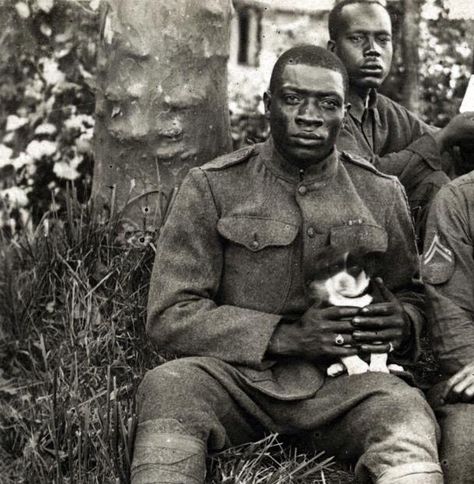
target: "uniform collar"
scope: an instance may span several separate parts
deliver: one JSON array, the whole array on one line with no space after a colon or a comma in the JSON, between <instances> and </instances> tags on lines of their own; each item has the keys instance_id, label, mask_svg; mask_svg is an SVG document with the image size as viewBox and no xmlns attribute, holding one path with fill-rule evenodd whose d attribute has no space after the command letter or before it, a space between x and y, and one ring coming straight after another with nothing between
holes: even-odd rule
<instances>
[{"instance_id":1,"label":"uniform collar","mask_svg":"<svg viewBox=\"0 0 474 484\"><path fill-rule=\"evenodd\" d=\"M376 89L371 89L368 96L367 100L367 104L365 110L360 113L351 112L349 109L349 115L354 119L360 124L361 124L369 112L372 112L376 122L378 125L380 122L380 118L378 112L376 108L378 99L378 95ZM354 93L348 95L348 100L351 104L351 99L355 99L353 98L358 95Z\"/></svg>"},{"instance_id":2,"label":"uniform collar","mask_svg":"<svg viewBox=\"0 0 474 484\"><path fill-rule=\"evenodd\" d=\"M312 182L325 180L334 176L337 170L338 162L338 157L336 148L323 160L302 170L296 166L288 163L284 157L279 153L274 145L273 139L271 135L263 145L260 154L266 167L276 175L290 182Z\"/></svg>"}]
</instances>

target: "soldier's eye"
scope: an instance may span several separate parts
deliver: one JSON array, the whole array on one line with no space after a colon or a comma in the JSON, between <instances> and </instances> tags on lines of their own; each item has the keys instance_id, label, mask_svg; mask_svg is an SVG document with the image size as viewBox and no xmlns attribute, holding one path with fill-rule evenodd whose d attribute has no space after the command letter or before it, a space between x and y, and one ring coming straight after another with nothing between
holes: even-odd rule
<instances>
[{"instance_id":1,"label":"soldier's eye","mask_svg":"<svg viewBox=\"0 0 474 484\"><path fill-rule=\"evenodd\" d=\"M387 34L385 34L377 36L377 39L380 43L385 44L389 43L391 40L391 36Z\"/></svg>"},{"instance_id":2,"label":"soldier's eye","mask_svg":"<svg viewBox=\"0 0 474 484\"><path fill-rule=\"evenodd\" d=\"M364 36L361 34L354 34L350 36L349 35L349 40L356 44L359 43L360 43L364 40Z\"/></svg>"},{"instance_id":3,"label":"soldier's eye","mask_svg":"<svg viewBox=\"0 0 474 484\"><path fill-rule=\"evenodd\" d=\"M324 108L324 109L333 110L337 109L340 105L340 104L337 100L333 99L324 99L320 102L320 106Z\"/></svg>"},{"instance_id":4,"label":"soldier's eye","mask_svg":"<svg viewBox=\"0 0 474 484\"><path fill-rule=\"evenodd\" d=\"M299 97L293 94L287 94L283 98L286 103L292 105L297 104L299 101Z\"/></svg>"}]
</instances>

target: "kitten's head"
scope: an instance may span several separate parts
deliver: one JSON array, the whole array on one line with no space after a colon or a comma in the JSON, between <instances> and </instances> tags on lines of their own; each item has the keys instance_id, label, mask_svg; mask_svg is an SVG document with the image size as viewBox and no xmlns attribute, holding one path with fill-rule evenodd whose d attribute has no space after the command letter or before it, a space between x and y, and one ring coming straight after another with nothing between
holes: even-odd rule
<instances>
[{"instance_id":1,"label":"kitten's head","mask_svg":"<svg viewBox=\"0 0 474 484\"><path fill-rule=\"evenodd\" d=\"M315 266L315 277L309 288L310 297L313 303L324 305L337 305L358 306L365 305L369 303L367 292L370 283L370 279L364 269L364 264L363 257L355 256L346 251L340 251L333 247L328 247L319 254Z\"/></svg>"}]
</instances>

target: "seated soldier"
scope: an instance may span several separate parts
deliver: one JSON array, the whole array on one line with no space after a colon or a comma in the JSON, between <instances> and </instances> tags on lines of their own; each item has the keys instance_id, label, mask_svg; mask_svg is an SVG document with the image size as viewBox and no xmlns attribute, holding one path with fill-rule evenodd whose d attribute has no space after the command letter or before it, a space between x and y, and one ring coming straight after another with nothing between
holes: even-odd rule
<instances>
[{"instance_id":1,"label":"seated soldier","mask_svg":"<svg viewBox=\"0 0 474 484\"><path fill-rule=\"evenodd\" d=\"M429 398L438 417L442 429L441 455L447 483L454 484L474 482L474 171L451 182L440 190L434 200L428 217L425 250L422 260L422 269L428 297L429 323L433 349L439 361L444 378L429 391Z\"/></svg>"},{"instance_id":2,"label":"seated soldier","mask_svg":"<svg viewBox=\"0 0 474 484\"><path fill-rule=\"evenodd\" d=\"M192 169L182 184L159 239L149 296L148 332L160 349L182 356L147 372L138 392L139 417L132 470L132 483L204 483L206 452L259 439L268 432L306 436L314 440L315 446L341 458L357 461L355 472L361 481L383 483L442 483L442 476L437 453L437 426L432 411L420 392L395 375L377 372L325 378L326 367L344 356L393 350L401 363L417 354L417 339L423 319L423 297L417 275L417 258L413 229L402 189L397 179L378 172L371 164L336 151L334 145L344 117L347 75L342 63L330 51L312 46L299 46L284 53L276 62L264 100L272 134L266 142L221 157L201 167ZM359 308L335 306L323 309L309 304L308 285L314 279L313 264L322 249L329 246L381 253L371 261L373 274L384 279L387 301Z\"/></svg>"},{"instance_id":3,"label":"seated soldier","mask_svg":"<svg viewBox=\"0 0 474 484\"><path fill-rule=\"evenodd\" d=\"M449 181L449 177L442 170L442 166L453 162L447 157L441 158L444 152L474 137L474 123L470 120L472 113L466 113L455 116L442 130L429 126L401 105L377 92L390 71L393 50L391 17L380 0L344 0L337 3L329 15L328 27L330 39L328 46L342 61L348 71L349 79L348 101L351 106L337 142L338 148L367 158L382 172L397 176L405 188L412 211L421 245L427 211L430 201L440 187Z\"/></svg>"}]
</instances>

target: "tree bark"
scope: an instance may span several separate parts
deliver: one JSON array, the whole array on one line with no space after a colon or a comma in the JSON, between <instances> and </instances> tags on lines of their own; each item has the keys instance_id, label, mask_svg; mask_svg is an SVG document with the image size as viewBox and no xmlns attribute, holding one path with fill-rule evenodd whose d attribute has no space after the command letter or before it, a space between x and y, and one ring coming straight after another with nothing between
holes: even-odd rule
<instances>
[{"instance_id":1,"label":"tree bark","mask_svg":"<svg viewBox=\"0 0 474 484\"><path fill-rule=\"evenodd\" d=\"M419 40L419 20L420 16L419 7L417 0L403 0L404 14L402 28L402 53L404 69L401 103L408 109L415 112L419 111L419 54L418 50Z\"/></svg>"},{"instance_id":2,"label":"tree bark","mask_svg":"<svg viewBox=\"0 0 474 484\"><path fill-rule=\"evenodd\" d=\"M231 0L175 0L171 2L163 0L108 0L103 2L101 35L98 59L93 197L97 200L113 200L116 209L123 210L122 216L129 230L152 231L158 227L164 215L164 209L174 191L190 168L201 164L231 149L231 143L227 97L227 62L229 50L229 33L232 8Z\"/></svg>"}]
</instances>

